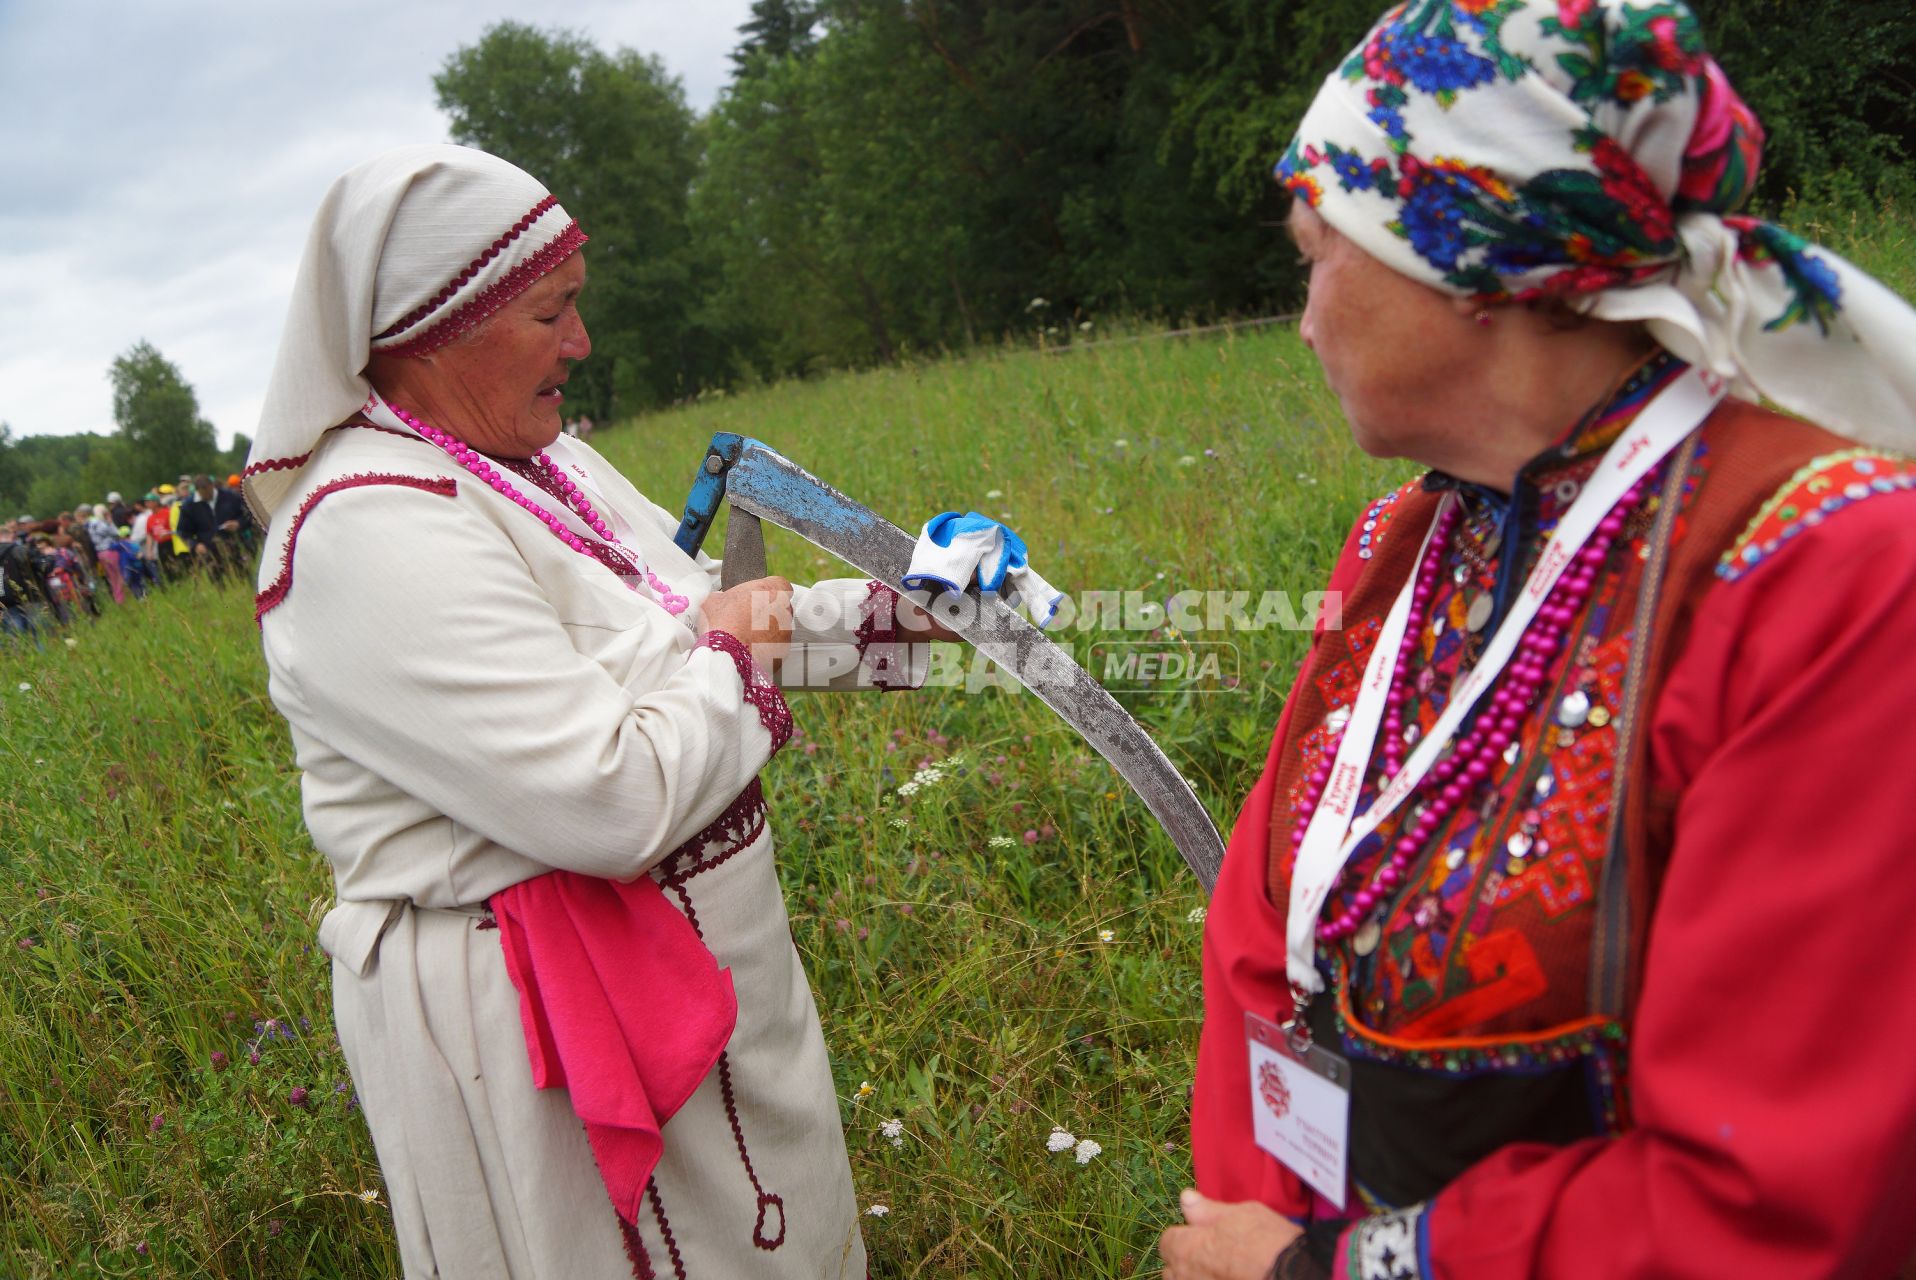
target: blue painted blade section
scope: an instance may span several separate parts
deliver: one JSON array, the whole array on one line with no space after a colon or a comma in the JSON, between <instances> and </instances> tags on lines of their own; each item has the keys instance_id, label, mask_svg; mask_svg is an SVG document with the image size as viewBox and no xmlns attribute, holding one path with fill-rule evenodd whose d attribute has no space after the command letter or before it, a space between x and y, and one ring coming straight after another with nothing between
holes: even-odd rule
<instances>
[{"instance_id":1,"label":"blue painted blade section","mask_svg":"<svg viewBox=\"0 0 1916 1280\"><path fill-rule=\"evenodd\" d=\"M695 556L710 531L720 505L726 494L728 473L746 447L759 443L735 433L720 432L714 434L695 475L678 530L674 537L675 544L689 556Z\"/></svg>"}]
</instances>

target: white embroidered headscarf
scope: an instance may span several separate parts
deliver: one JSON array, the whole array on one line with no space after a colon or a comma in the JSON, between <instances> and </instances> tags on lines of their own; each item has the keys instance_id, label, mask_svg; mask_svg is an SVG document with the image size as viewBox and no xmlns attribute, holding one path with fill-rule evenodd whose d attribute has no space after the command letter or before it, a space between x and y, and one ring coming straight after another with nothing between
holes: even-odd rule
<instances>
[{"instance_id":1,"label":"white embroidered headscarf","mask_svg":"<svg viewBox=\"0 0 1916 1280\"><path fill-rule=\"evenodd\" d=\"M1320 90L1277 170L1286 185L1344 235L1391 268L1442 290L1497 303L1560 295L1580 311L1608 321L1645 321L1651 336L1677 356L1722 375L1744 399L1763 397L1868 445L1916 452L1916 311L1885 286L1840 257L1775 225L1734 214L1749 193L1761 155L1763 130L1708 53L1691 10L1673 0L1410 0L1389 12Z\"/></svg>"},{"instance_id":2,"label":"white embroidered headscarf","mask_svg":"<svg viewBox=\"0 0 1916 1280\"><path fill-rule=\"evenodd\" d=\"M356 167L335 181L319 207L309 234L256 436L243 474L246 499L262 523L270 521L323 432L365 407L373 392L363 373L373 351L403 356L426 354L471 331L578 250L587 237L541 183L514 165L481 151L452 145L421 145L394 150Z\"/></svg>"}]
</instances>

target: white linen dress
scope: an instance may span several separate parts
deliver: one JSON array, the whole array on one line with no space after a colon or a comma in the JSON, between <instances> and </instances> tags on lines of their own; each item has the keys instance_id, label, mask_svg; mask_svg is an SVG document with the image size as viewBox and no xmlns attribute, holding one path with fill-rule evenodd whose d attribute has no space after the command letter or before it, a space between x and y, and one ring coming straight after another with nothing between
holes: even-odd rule
<instances>
[{"instance_id":1,"label":"white linen dress","mask_svg":"<svg viewBox=\"0 0 1916 1280\"><path fill-rule=\"evenodd\" d=\"M865 1258L837 1103L816 1008L790 934L756 775L775 749L766 714L745 697L753 667L695 641L699 602L715 587L714 560L688 558L671 542L677 519L645 499L585 444L563 438L548 450L616 532L690 606L678 617L560 541L540 521L421 440L364 426L326 433L270 531L262 568L262 633L273 699L291 724L311 837L335 870L338 902L319 930L332 963L336 1025L381 1160L407 1277L567 1280L653 1275L699 1280L865 1276ZM635 1241L622 1231L565 1090L534 1090L516 993L483 905L492 893L556 867L620 880L651 873L695 925L736 986L738 1023L719 1065L669 1123ZM867 584L851 580L812 587L851 606L798 612L841 618L810 638L849 642ZM559 505L516 477L521 491L551 511Z\"/></svg>"}]
</instances>

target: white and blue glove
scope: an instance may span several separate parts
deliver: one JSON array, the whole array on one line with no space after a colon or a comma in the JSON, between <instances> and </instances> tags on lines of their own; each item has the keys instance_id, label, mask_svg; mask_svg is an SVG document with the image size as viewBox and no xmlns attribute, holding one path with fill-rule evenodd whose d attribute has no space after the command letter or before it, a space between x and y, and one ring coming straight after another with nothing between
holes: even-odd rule
<instances>
[{"instance_id":1,"label":"white and blue glove","mask_svg":"<svg viewBox=\"0 0 1916 1280\"><path fill-rule=\"evenodd\" d=\"M962 515L952 510L933 517L921 530L908 571L902 580L906 588L958 593L975 579L982 591L1004 593L1008 599L1024 608L1036 625L1042 628L1051 621L1064 597L1030 567L1025 542L1007 526L973 511Z\"/></svg>"}]
</instances>

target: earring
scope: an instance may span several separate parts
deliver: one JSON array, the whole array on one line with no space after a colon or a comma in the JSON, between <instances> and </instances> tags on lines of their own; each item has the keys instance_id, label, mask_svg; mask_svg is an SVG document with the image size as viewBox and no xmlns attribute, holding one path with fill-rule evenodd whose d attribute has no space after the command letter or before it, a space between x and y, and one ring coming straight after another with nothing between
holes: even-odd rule
<instances>
[{"instance_id":1,"label":"earring","mask_svg":"<svg viewBox=\"0 0 1916 1280\"><path fill-rule=\"evenodd\" d=\"M1488 309L1480 307L1475 313L1473 318L1478 326L1486 328L1492 324L1492 316Z\"/></svg>"}]
</instances>

